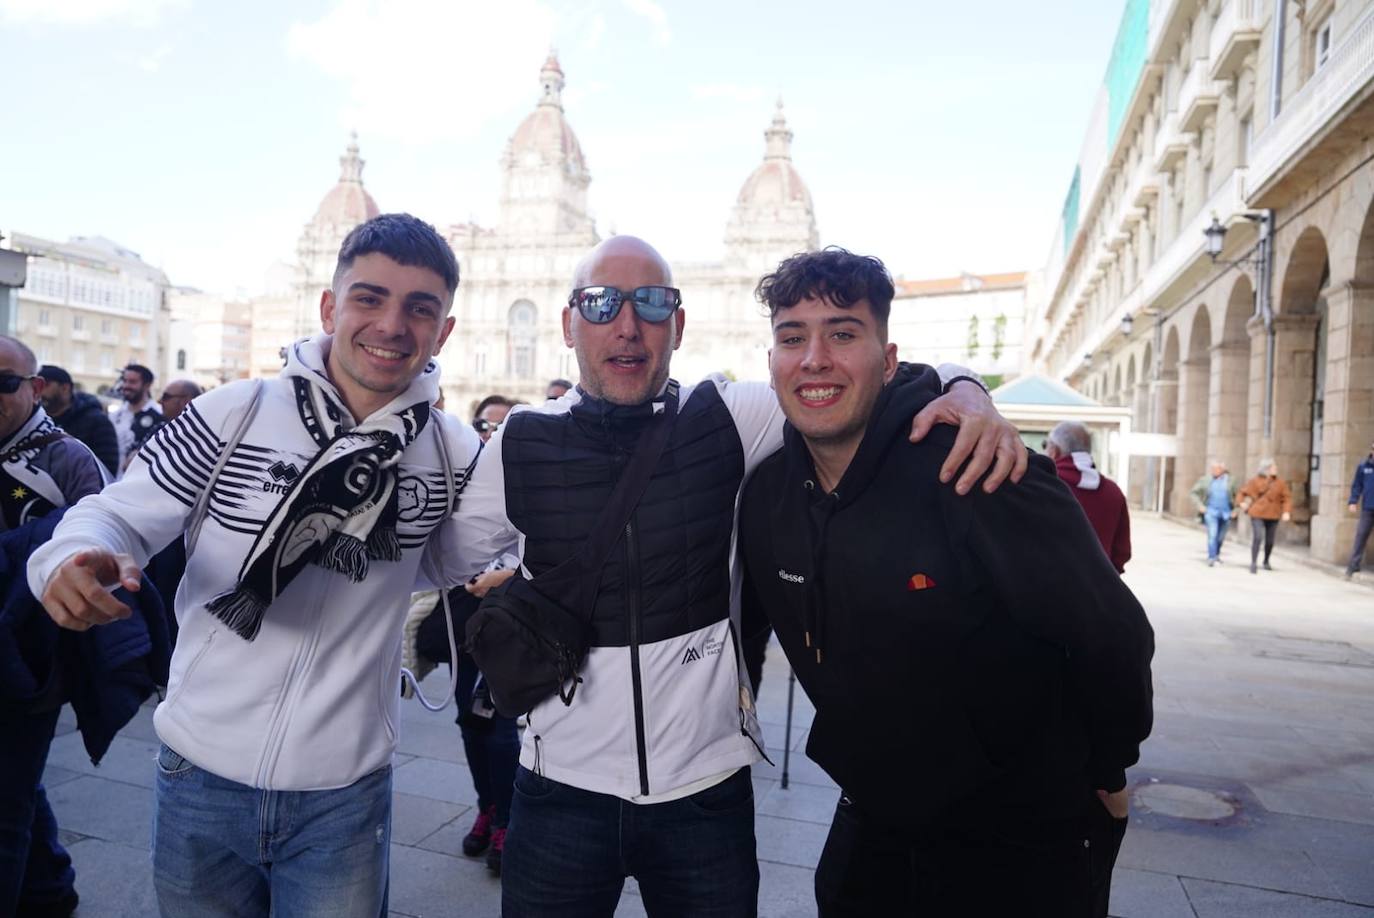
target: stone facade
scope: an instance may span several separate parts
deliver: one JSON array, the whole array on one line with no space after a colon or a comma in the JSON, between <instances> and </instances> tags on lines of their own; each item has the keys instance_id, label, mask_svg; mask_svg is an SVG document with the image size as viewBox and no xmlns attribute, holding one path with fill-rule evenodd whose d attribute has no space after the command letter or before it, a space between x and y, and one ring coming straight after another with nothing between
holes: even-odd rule
<instances>
[{"instance_id":1,"label":"stone facade","mask_svg":"<svg viewBox=\"0 0 1374 918\"><path fill-rule=\"evenodd\" d=\"M1281 538L1309 542L1314 557L1341 562L1349 550L1354 518L1345 511L1350 478L1374 437L1374 141L1374 1L1161 0L1150 9L1147 56L1117 140L1094 188L1084 188L1078 231L1065 245L1066 256L1047 271L1046 296L1032 306L1031 363L1099 399L1134 408L1136 427L1175 436L1175 457L1135 459L1143 471L1166 463L1164 508L1184 517L1194 510L1187 492L1211 456L1222 459L1242 478L1271 456L1294 491L1294 525L1281 527ZM1209 259L1203 231L1214 219L1227 230L1219 257ZM1155 506L1154 475L1137 475L1131 498Z\"/></svg>"},{"instance_id":2,"label":"stone facade","mask_svg":"<svg viewBox=\"0 0 1374 918\"><path fill-rule=\"evenodd\" d=\"M168 279L160 269L148 264L137 254L103 237L77 238L61 243L21 233L10 233L6 245L29 256L26 284L17 290L14 326L8 331L31 347L40 362L60 366L69 371L78 389L105 395L125 364L138 363L149 367L160 381L166 378L170 319L167 301Z\"/></svg>"}]
</instances>

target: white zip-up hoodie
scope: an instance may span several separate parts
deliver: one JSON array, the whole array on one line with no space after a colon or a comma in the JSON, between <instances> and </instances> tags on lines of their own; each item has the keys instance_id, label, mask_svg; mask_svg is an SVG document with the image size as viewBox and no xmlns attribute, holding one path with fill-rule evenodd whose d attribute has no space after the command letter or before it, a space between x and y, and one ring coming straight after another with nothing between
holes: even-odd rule
<instances>
[{"instance_id":1,"label":"white zip-up hoodie","mask_svg":"<svg viewBox=\"0 0 1374 918\"><path fill-rule=\"evenodd\" d=\"M204 770L243 784L276 791L341 788L390 763L396 745L402 624L423 563L422 585L462 583L485 566L488 556L467 561L460 551L444 476L452 476L454 496L460 491L482 445L474 430L438 412L401 457L398 534L403 556L399 562L374 561L361 583L312 565L300 573L268 609L256 640L246 642L203 608L210 599L232 587L253 541L289 486L319 450L299 419L291 376L324 377L323 336L296 344L281 377L264 382L258 412L213 486L206 519L175 600L180 633L172 661L167 696L155 711L154 724L161 740ZM131 554L140 565L186 530L194 508L255 384L240 381L195 398L181 416L155 433L122 480L70 509L51 540L30 558L30 588L40 597L56 568L74 553L94 546ZM434 399L438 393L439 368L433 363L383 412Z\"/></svg>"}]
</instances>

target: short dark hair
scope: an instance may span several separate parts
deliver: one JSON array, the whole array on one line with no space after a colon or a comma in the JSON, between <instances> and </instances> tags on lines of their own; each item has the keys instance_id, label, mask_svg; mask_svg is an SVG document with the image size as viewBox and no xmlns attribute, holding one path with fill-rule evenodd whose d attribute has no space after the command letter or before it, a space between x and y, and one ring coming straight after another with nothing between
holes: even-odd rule
<instances>
[{"instance_id":1,"label":"short dark hair","mask_svg":"<svg viewBox=\"0 0 1374 918\"><path fill-rule=\"evenodd\" d=\"M505 396L498 394L494 394L486 397L481 400L473 411L473 415L474 419L480 416L483 411L488 407L495 405L513 406L514 402Z\"/></svg>"},{"instance_id":2,"label":"short dark hair","mask_svg":"<svg viewBox=\"0 0 1374 918\"><path fill-rule=\"evenodd\" d=\"M145 366L134 363L130 363L123 368L123 372L136 372L142 379L145 385L151 385L154 380L154 375L152 371Z\"/></svg>"},{"instance_id":3,"label":"short dark hair","mask_svg":"<svg viewBox=\"0 0 1374 918\"><path fill-rule=\"evenodd\" d=\"M355 227L344 240L340 249L333 280L336 285L340 275L352 265L355 259L364 255L375 253L383 254L401 265L422 267L432 270L443 279L451 296L459 284L459 269L453 250L433 226L407 213L392 213L377 216Z\"/></svg>"},{"instance_id":4,"label":"short dark hair","mask_svg":"<svg viewBox=\"0 0 1374 918\"><path fill-rule=\"evenodd\" d=\"M545 388L560 387L569 390L574 389L574 384L568 380L560 378L550 381Z\"/></svg>"},{"instance_id":5,"label":"short dark hair","mask_svg":"<svg viewBox=\"0 0 1374 918\"><path fill-rule=\"evenodd\" d=\"M41 376L51 384L73 385L73 381L68 371L59 366L45 364L38 369L37 375Z\"/></svg>"},{"instance_id":6,"label":"short dark hair","mask_svg":"<svg viewBox=\"0 0 1374 918\"><path fill-rule=\"evenodd\" d=\"M882 261L875 257L857 255L837 246L829 246L822 250L796 254L782 261L776 270L762 278L755 289L756 298L768 308L770 318L775 317L779 310L791 308L803 300L814 298L828 300L839 308L848 309L861 299L867 301L881 333L885 338L892 300L895 292L892 279Z\"/></svg>"}]
</instances>

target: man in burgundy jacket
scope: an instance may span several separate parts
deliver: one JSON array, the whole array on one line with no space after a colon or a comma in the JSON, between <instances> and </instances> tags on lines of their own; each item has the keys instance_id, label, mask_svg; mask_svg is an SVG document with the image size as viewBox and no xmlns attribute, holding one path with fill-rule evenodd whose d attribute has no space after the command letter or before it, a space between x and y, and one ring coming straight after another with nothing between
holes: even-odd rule
<instances>
[{"instance_id":1,"label":"man in burgundy jacket","mask_svg":"<svg viewBox=\"0 0 1374 918\"><path fill-rule=\"evenodd\" d=\"M1059 478L1067 484L1085 512L1105 551L1118 573L1124 573L1124 566L1131 556L1129 513L1125 497L1116 484L1096 469L1091 456L1091 436L1085 426L1077 422L1065 421L1057 425L1050 433L1045 445L1046 453L1055 463Z\"/></svg>"}]
</instances>

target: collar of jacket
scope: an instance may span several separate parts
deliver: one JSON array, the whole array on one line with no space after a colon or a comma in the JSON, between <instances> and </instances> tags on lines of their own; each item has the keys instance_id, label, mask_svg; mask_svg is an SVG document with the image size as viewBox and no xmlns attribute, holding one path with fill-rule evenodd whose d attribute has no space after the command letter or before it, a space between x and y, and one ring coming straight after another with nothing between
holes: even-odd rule
<instances>
[{"instance_id":1,"label":"collar of jacket","mask_svg":"<svg viewBox=\"0 0 1374 918\"><path fill-rule=\"evenodd\" d=\"M633 405L619 405L589 394L578 385L577 392L580 397L569 409L572 416L578 422L617 431L637 430L663 411L666 400L671 400L676 404L678 397L678 383L670 378L655 399Z\"/></svg>"},{"instance_id":2,"label":"collar of jacket","mask_svg":"<svg viewBox=\"0 0 1374 918\"><path fill-rule=\"evenodd\" d=\"M813 501L829 496L837 509L856 500L869 486L892 444L909 433L912 419L927 403L940 395L941 383L936 370L924 364L900 363L893 379L880 391L858 450L839 483L828 496L819 486L813 461L802 435L788 422L784 428L784 444L791 480L801 482L813 495Z\"/></svg>"}]
</instances>

